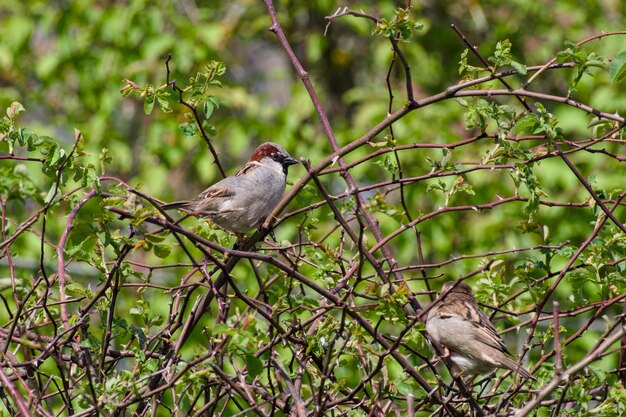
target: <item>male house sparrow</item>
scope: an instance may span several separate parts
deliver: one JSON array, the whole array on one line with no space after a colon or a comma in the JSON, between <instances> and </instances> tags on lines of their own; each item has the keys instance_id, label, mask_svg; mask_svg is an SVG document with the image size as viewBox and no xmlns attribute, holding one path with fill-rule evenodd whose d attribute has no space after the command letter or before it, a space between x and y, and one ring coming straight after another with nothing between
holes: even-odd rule
<instances>
[{"instance_id":1,"label":"male house sparrow","mask_svg":"<svg viewBox=\"0 0 626 417\"><path fill-rule=\"evenodd\" d=\"M176 202L164 205L163 209L185 208L201 216L205 216L221 227L230 231L238 233L244 233L257 227L272 211L282 197L285 191L288 166L299 162L292 157L277 143L267 142L262 144L255 150L245 166L233 175L225 178L206 189L193 200Z\"/></svg>"},{"instance_id":2,"label":"male house sparrow","mask_svg":"<svg viewBox=\"0 0 626 417\"><path fill-rule=\"evenodd\" d=\"M426 322L426 329L432 340L442 346L445 352L449 353L451 361L466 375L474 376L492 371L497 368L506 368L517 372L523 377L529 379L535 379L531 374L509 357L510 353L504 342L487 317L479 308L470 286L463 282L449 281L444 284L439 297L428 314Z\"/></svg>"}]
</instances>

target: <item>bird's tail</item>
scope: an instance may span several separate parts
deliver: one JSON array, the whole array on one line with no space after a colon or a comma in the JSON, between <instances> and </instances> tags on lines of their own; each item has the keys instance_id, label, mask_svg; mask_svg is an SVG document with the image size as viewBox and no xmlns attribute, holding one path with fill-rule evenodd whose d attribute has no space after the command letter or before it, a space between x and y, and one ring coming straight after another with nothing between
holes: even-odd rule
<instances>
[{"instance_id":1,"label":"bird's tail","mask_svg":"<svg viewBox=\"0 0 626 417\"><path fill-rule=\"evenodd\" d=\"M188 208L189 206L189 202L187 201L177 201L179 202L175 202L163 205L162 208L165 210L169 210L183 208Z\"/></svg>"},{"instance_id":2,"label":"bird's tail","mask_svg":"<svg viewBox=\"0 0 626 417\"><path fill-rule=\"evenodd\" d=\"M516 372L526 379L530 379L536 382L536 378L520 365L518 363L507 357L503 357L505 358L502 358L503 364L505 367L511 370Z\"/></svg>"}]
</instances>

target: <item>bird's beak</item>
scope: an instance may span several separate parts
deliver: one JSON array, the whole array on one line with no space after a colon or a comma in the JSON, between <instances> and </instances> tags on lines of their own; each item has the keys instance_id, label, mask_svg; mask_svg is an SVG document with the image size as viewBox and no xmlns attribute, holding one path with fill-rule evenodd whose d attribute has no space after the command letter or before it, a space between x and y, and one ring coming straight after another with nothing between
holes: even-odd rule
<instances>
[{"instance_id":1,"label":"bird's beak","mask_svg":"<svg viewBox=\"0 0 626 417\"><path fill-rule=\"evenodd\" d=\"M286 157L285 157L282 163L286 166L297 164L301 162L296 159L290 156Z\"/></svg>"}]
</instances>

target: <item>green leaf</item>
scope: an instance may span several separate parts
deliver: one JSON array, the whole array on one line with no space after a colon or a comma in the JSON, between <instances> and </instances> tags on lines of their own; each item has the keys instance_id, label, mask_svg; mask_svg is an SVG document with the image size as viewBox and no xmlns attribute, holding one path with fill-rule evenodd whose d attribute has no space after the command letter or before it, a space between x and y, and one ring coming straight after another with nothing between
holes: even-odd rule
<instances>
[{"instance_id":1,"label":"green leaf","mask_svg":"<svg viewBox=\"0 0 626 417\"><path fill-rule=\"evenodd\" d=\"M389 155L387 155L382 159L384 160L378 160L373 162L374 164L379 166L387 171L393 175L399 174L398 173L398 167L396 162L394 158L393 160Z\"/></svg>"},{"instance_id":2,"label":"green leaf","mask_svg":"<svg viewBox=\"0 0 626 417\"><path fill-rule=\"evenodd\" d=\"M182 131L184 136L188 136L189 137L194 136L198 134L198 128L196 124L191 122L189 123L183 123L179 125L179 126Z\"/></svg>"},{"instance_id":3,"label":"green leaf","mask_svg":"<svg viewBox=\"0 0 626 417\"><path fill-rule=\"evenodd\" d=\"M619 81L626 76L626 50L616 55L610 65L609 70L610 77L613 82Z\"/></svg>"},{"instance_id":4,"label":"green leaf","mask_svg":"<svg viewBox=\"0 0 626 417\"><path fill-rule=\"evenodd\" d=\"M154 245L154 252L156 256L162 259L163 259L169 256L172 250L172 249L169 245L165 245L157 244L158 245Z\"/></svg>"},{"instance_id":5,"label":"green leaf","mask_svg":"<svg viewBox=\"0 0 626 417\"><path fill-rule=\"evenodd\" d=\"M246 366L250 377L254 378L262 373L264 369L262 360L251 354L245 355Z\"/></svg>"},{"instance_id":6,"label":"green leaf","mask_svg":"<svg viewBox=\"0 0 626 417\"><path fill-rule=\"evenodd\" d=\"M25 129L20 129L18 142L19 142L21 146L26 146L29 151L35 150L31 148L33 140L37 137L28 129L23 128Z\"/></svg>"},{"instance_id":7,"label":"green leaf","mask_svg":"<svg viewBox=\"0 0 626 417\"><path fill-rule=\"evenodd\" d=\"M78 283L73 282L66 286L66 292L71 296L85 296L89 297L93 295L93 294L84 287Z\"/></svg>"},{"instance_id":8,"label":"green leaf","mask_svg":"<svg viewBox=\"0 0 626 417\"><path fill-rule=\"evenodd\" d=\"M510 66L514 68L520 75L526 75L527 73L527 69L526 65L520 63L516 61L512 60L510 63Z\"/></svg>"},{"instance_id":9,"label":"green leaf","mask_svg":"<svg viewBox=\"0 0 626 417\"><path fill-rule=\"evenodd\" d=\"M153 96L147 96L144 102L144 106L143 107L145 114L150 115L153 110L155 102L155 97Z\"/></svg>"},{"instance_id":10,"label":"green leaf","mask_svg":"<svg viewBox=\"0 0 626 417\"><path fill-rule=\"evenodd\" d=\"M153 208L145 207L138 210L134 213L133 223L135 226L139 226L141 224L148 218L155 214L155 210Z\"/></svg>"},{"instance_id":11,"label":"green leaf","mask_svg":"<svg viewBox=\"0 0 626 417\"><path fill-rule=\"evenodd\" d=\"M447 189L446 185L443 181L439 180L437 182L433 184L429 184L426 190L426 192L437 191L444 191L444 193Z\"/></svg>"},{"instance_id":12,"label":"green leaf","mask_svg":"<svg viewBox=\"0 0 626 417\"><path fill-rule=\"evenodd\" d=\"M205 132L208 136L214 136L217 134L217 130L215 126L211 124L209 124L207 120L206 120L202 122L202 125Z\"/></svg>"},{"instance_id":13,"label":"green leaf","mask_svg":"<svg viewBox=\"0 0 626 417\"><path fill-rule=\"evenodd\" d=\"M159 243L165 240L167 236L163 234L148 234L144 237L146 241L147 241L154 244Z\"/></svg>"},{"instance_id":14,"label":"green leaf","mask_svg":"<svg viewBox=\"0 0 626 417\"><path fill-rule=\"evenodd\" d=\"M486 71L486 69L482 67L471 66L468 62L469 49L466 49L462 52L461 59L459 62L459 75L463 75L466 73L473 74Z\"/></svg>"},{"instance_id":15,"label":"green leaf","mask_svg":"<svg viewBox=\"0 0 626 417\"><path fill-rule=\"evenodd\" d=\"M496 44L496 48L492 56L488 57L488 61L493 63L495 68L505 65L511 65L512 60L511 57L511 43L508 39L504 39L506 40L501 41Z\"/></svg>"},{"instance_id":16,"label":"green leaf","mask_svg":"<svg viewBox=\"0 0 626 417\"><path fill-rule=\"evenodd\" d=\"M208 100L203 103L203 111L207 119L210 118L215 108L215 106Z\"/></svg>"},{"instance_id":17,"label":"green leaf","mask_svg":"<svg viewBox=\"0 0 626 417\"><path fill-rule=\"evenodd\" d=\"M139 343L140 348L142 349L144 348L146 344L147 338L143 329L140 327L131 324L130 328L131 332L135 335Z\"/></svg>"},{"instance_id":18,"label":"green leaf","mask_svg":"<svg viewBox=\"0 0 626 417\"><path fill-rule=\"evenodd\" d=\"M89 164L84 168L82 180L82 185L85 187L89 188L93 186L97 181L97 176L95 167L93 164Z\"/></svg>"},{"instance_id":19,"label":"green leaf","mask_svg":"<svg viewBox=\"0 0 626 417\"><path fill-rule=\"evenodd\" d=\"M513 132L518 135L525 134L529 134L536 133L535 130L540 123L538 116L533 113L526 113L525 115L517 120L514 126Z\"/></svg>"},{"instance_id":20,"label":"green leaf","mask_svg":"<svg viewBox=\"0 0 626 417\"><path fill-rule=\"evenodd\" d=\"M26 111L22 104L18 102L12 102L6 112L7 116L9 119L14 120L22 113Z\"/></svg>"},{"instance_id":21,"label":"green leaf","mask_svg":"<svg viewBox=\"0 0 626 417\"><path fill-rule=\"evenodd\" d=\"M413 31L422 29L425 25L412 21L410 16L409 9L399 8L394 11L394 16L391 21L387 21L385 18L379 19L373 31L373 35L381 35L387 37L395 38L402 41L408 42Z\"/></svg>"},{"instance_id":22,"label":"green leaf","mask_svg":"<svg viewBox=\"0 0 626 417\"><path fill-rule=\"evenodd\" d=\"M45 198L44 199L44 203L47 204L51 203L55 198L59 196L57 183L55 182L51 187L48 192Z\"/></svg>"},{"instance_id":23,"label":"green leaf","mask_svg":"<svg viewBox=\"0 0 626 417\"><path fill-rule=\"evenodd\" d=\"M166 92L160 92L156 97L158 103L160 108L164 113L168 113L172 112L172 108L171 107L168 99L166 97L170 95Z\"/></svg>"}]
</instances>

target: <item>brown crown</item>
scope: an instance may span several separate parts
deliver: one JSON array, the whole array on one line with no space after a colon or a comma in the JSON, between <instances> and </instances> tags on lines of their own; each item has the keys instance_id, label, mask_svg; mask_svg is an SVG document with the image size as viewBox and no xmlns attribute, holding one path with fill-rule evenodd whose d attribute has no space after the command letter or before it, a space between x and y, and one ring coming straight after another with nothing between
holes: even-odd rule
<instances>
[{"instance_id":1,"label":"brown crown","mask_svg":"<svg viewBox=\"0 0 626 417\"><path fill-rule=\"evenodd\" d=\"M450 293L460 293L468 295L473 297L473 293L470 286L464 282L449 281L444 284L440 293L444 293L451 289Z\"/></svg>"},{"instance_id":2,"label":"brown crown","mask_svg":"<svg viewBox=\"0 0 626 417\"><path fill-rule=\"evenodd\" d=\"M250 161L261 161L264 157L269 157L274 154L278 154L283 153L282 149L277 145L271 142L267 142L262 144L255 150L250 158Z\"/></svg>"}]
</instances>

